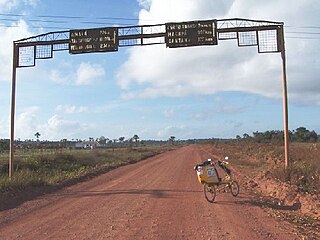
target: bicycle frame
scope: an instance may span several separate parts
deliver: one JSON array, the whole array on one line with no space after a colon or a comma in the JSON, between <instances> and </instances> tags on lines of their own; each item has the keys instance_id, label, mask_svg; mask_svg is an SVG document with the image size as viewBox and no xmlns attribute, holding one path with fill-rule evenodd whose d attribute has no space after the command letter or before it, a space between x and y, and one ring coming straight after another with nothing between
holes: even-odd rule
<instances>
[{"instance_id":1,"label":"bicycle frame","mask_svg":"<svg viewBox=\"0 0 320 240\"><path fill-rule=\"evenodd\" d=\"M205 197L209 202L213 203L215 199L217 191L218 192L229 192L228 189L235 198L239 193L239 185L237 181L233 179L230 169L226 167L224 162L219 162L219 167L220 167L225 171L225 175L224 178L220 178L219 179L217 170L215 166L211 164L209 165L196 165L194 169L197 171L198 179L201 184L203 184L203 189Z\"/></svg>"}]
</instances>

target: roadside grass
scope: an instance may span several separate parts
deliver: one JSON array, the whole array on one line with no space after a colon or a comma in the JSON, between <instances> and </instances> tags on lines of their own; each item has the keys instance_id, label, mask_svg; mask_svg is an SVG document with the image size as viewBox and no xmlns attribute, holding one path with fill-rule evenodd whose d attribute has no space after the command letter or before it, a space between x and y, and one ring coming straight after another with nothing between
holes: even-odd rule
<instances>
[{"instance_id":1,"label":"roadside grass","mask_svg":"<svg viewBox=\"0 0 320 240\"><path fill-rule=\"evenodd\" d=\"M262 153L262 152L266 151L261 149L261 147L254 146L250 144L244 143L239 144L238 142L234 141L229 141L225 142L214 142L214 151L221 156L228 157L229 161L231 165L236 164L238 168L243 169L241 168L253 170L251 174L255 174L255 171L261 170L265 168L266 163L265 158Z\"/></svg>"},{"instance_id":2,"label":"roadside grass","mask_svg":"<svg viewBox=\"0 0 320 240\"><path fill-rule=\"evenodd\" d=\"M310 143L296 143L291 145L290 152L290 161L288 171L285 172L282 168L274 168L274 176L283 181L288 181L298 187L299 191L307 193L315 194L320 195L320 144Z\"/></svg>"},{"instance_id":3,"label":"roadside grass","mask_svg":"<svg viewBox=\"0 0 320 240\"><path fill-rule=\"evenodd\" d=\"M263 143L259 143L247 141L230 141L226 142L214 142L215 149L219 155L228 156L231 163L234 162L241 168L246 168L250 170L253 175L262 170L269 170L274 178L276 178L284 182L288 182L293 185L296 185L301 192L315 194L319 197L320 193L320 143L291 143L289 151L289 167L287 171L284 170L284 146L277 144Z\"/></svg>"},{"instance_id":4,"label":"roadside grass","mask_svg":"<svg viewBox=\"0 0 320 240\"><path fill-rule=\"evenodd\" d=\"M0 192L4 193L9 191L20 190L28 187L45 186L49 186L58 184L64 181L68 180L94 172L111 169L124 165L137 162L165 151L164 147L158 146L151 147L120 148L110 149L74 150L31 150L17 151L14 163L14 175L10 180L8 177L8 154L0 154Z\"/></svg>"},{"instance_id":5,"label":"roadside grass","mask_svg":"<svg viewBox=\"0 0 320 240\"><path fill-rule=\"evenodd\" d=\"M289 167L286 172L284 169L284 145L267 143L259 143L251 141L240 141L217 142L213 143L213 151L221 156L229 156L230 162L233 163L249 177L254 179L257 176L261 176L282 181L290 184L293 188L292 196L297 196L297 189L301 194L298 195L305 197L298 200L297 204L282 205L280 200L284 198L274 197L270 192L256 191L255 185L250 185L250 179L245 186L254 194L255 204L264 208L269 215L282 221L287 221L295 225L297 230L296 234L305 239L320 239L319 217L316 215L320 206L317 202L320 198L320 143L303 143L291 142L289 146ZM290 197L289 192L284 191L282 197ZM275 187L282 185L272 185L271 182L269 187ZM281 193L276 196L281 196Z\"/></svg>"}]
</instances>

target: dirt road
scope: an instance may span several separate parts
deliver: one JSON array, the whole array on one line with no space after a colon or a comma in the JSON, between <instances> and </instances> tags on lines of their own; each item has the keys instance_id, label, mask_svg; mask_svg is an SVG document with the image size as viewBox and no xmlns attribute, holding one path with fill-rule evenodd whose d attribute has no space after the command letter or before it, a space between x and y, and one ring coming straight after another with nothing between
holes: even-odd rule
<instances>
[{"instance_id":1,"label":"dirt road","mask_svg":"<svg viewBox=\"0 0 320 240\"><path fill-rule=\"evenodd\" d=\"M284 222L277 222L251 201L249 197L243 191L236 198L227 193L218 195L215 203L211 204L206 201L203 195L202 187L197 181L193 166L209 157L207 152L200 147L193 145L159 155L150 159L131 165L119 168L96 178L25 203L17 208L0 212L0 239L33 239L140 239L272 239L298 239L290 225Z\"/></svg>"}]
</instances>

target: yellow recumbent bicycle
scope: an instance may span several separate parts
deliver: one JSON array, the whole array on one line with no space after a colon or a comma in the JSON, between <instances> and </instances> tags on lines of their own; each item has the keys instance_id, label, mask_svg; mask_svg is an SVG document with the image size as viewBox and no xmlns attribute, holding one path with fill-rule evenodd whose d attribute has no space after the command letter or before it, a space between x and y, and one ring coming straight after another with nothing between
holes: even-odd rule
<instances>
[{"instance_id":1,"label":"yellow recumbent bicycle","mask_svg":"<svg viewBox=\"0 0 320 240\"><path fill-rule=\"evenodd\" d=\"M215 199L217 192L230 192L235 198L239 193L239 185L237 181L233 179L231 171L227 166L228 162L224 161L217 160L216 162L209 159L201 164L197 164L193 169L196 170L198 179L201 184L203 184L203 189L205 197L208 202L213 203ZM219 177L216 165L217 165L224 171L225 175L222 179ZM224 158L227 160L229 157Z\"/></svg>"}]
</instances>

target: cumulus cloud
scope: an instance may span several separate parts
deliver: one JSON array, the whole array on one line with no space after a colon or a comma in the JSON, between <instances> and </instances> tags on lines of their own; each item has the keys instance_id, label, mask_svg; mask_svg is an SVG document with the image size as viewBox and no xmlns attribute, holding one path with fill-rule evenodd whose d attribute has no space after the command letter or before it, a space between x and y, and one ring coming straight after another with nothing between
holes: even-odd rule
<instances>
[{"instance_id":1,"label":"cumulus cloud","mask_svg":"<svg viewBox=\"0 0 320 240\"><path fill-rule=\"evenodd\" d=\"M105 75L105 71L103 67L101 65L97 64L93 64L89 62L78 64L77 69L73 69L74 67L67 63L63 62L59 65L61 66L60 71L58 70L52 70L50 73L50 80L59 84L74 85L80 86L81 85L90 85L102 79ZM70 73L66 75L65 76L65 71ZM76 74L73 73L76 72Z\"/></svg>"},{"instance_id":2,"label":"cumulus cloud","mask_svg":"<svg viewBox=\"0 0 320 240\"><path fill-rule=\"evenodd\" d=\"M151 5L152 0L138 0L139 5L143 8L146 9L148 9L148 11Z\"/></svg>"},{"instance_id":3,"label":"cumulus cloud","mask_svg":"<svg viewBox=\"0 0 320 240\"><path fill-rule=\"evenodd\" d=\"M78 119L68 119L70 114L85 113L89 112L94 113L108 112L113 109L121 107L121 103L113 103L100 107L95 107L92 109L86 106L62 105L58 105L55 109L57 113L47 119L43 119L43 111L37 106L33 106L23 109L17 114L15 124L15 139L35 139L34 133L39 132L42 140L58 140L62 138L72 139L73 138L85 138L92 135L92 133L101 134L101 126L96 126L96 124L92 122L90 123L82 122ZM9 118L5 119L0 119L0 135L9 138L10 133L8 128L10 123Z\"/></svg>"},{"instance_id":4,"label":"cumulus cloud","mask_svg":"<svg viewBox=\"0 0 320 240\"><path fill-rule=\"evenodd\" d=\"M2 26L1 28L0 43L1 41L0 48L0 81L10 81L11 79L12 57L13 47L13 41L21 39L30 36L34 35L30 31L26 22L22 19L12 23L8 26ZM0 8L2 12L12 11L22 5L28 6L35 7L40 0L0 0Z\"/></svg>"},{"instance_id":5,"label":"cumulus cloud","mask_svg":"<svg viewBox=\"0 0 320 240\"><path fill-rule=\"evenodd\" d=\"M16 128L15 131L15 135L19 138L21 138L32 139L37 131L39 131L37 128L37 115L39 112L39 107L35 106L33 106L22 110L20 114L18 114L17 119L15 124Z\"/></svg>"},{"instance_id":6,"label":"cumulus cloud","mask_svg":"<svg viewBox=\"0 0 320 240\"><path fill-rule=\"evenodd\" d=\"M86 130L89 126L85 125L87 124L82 124L76 121L73 121L67 120L61 116L56 114L49 118L46 123L39 126L39 131L44 139L52 140L56 140L62 137L69 139L75 136L81 136L81 132Z\"/></svg>"},{"instance_id":7,"label":"cumulus cloud","mask_svg":"<svg viewBox=\"0 0 320 240\"><path fill-rule=\"evenodd\" d=\"M38 124L37 128L41 135L41 138L47 140L58 140L62 138L72 139L73 138L79 138L79 136L83 136L87 134L89 135L89 133L94 127L88 124L73 120L69 120L64 117L59 115L60 114L56 114L52 116L44 123Z\"/></svg>"},{"instance_id":8,"label":"cumulus cloud","mask_svg":"<svg viewBox=\"0 0 320 240\"><path fill-rule=\"evenodd\" d=\"M84 123L78 122L80 121L69 120L64 117L57 114L51 116L48 120L44 121L39 117L41 114L41 110L38 106L33 106L23 109L17 116L15 126L16 126L15 133L15 138L28 139L33 139L35 138L34 134L38 131L41 135L41 139L46 140L58 140L63 137L69 139L74 138L78 136L82 136L89 133L94 127ZM69 109L64 106L61 106L57 109L73 111L79 111L80 108L75 108L74 110L71 106ZM0 133L2 130L0 127Z\"/></svg>"},{"instance_id":9,"label":"cumulus cloud","mask_svg":"<svg viewBox=\"0 0 320 240\"><path fill-rule=\"evenodd\" d=\"M194 95L212 94L223 91L237 91L251 93L278 99L282 99L282 90L281 59L280 54L258 54L256 47L237 48L237 41L219 41L219 46L180 48L182 49L166 49L164 45L129 49L129 56L127 60L118 70L117 77L119 85L123 90L123 98L127 99L134 98L178 97ZM173 21L182 21L200 19L210 19L215 18L219 19L237 17L283 21L288 25L299 26L318 22L320 16L309 13L320 11L320 4L317 4L317 0L301 1L294 6L287 8L291 1L280 1L272 0L262 6L261 2L252 0L222 1L201 0L197 1L189 0L152 0L147 7L143 7L139 14L140 24L150 23L153 18L154 23ZM290 99L296 102L305 101L307 95L309 103L319 102L320 94L318 81L319 65L319 44L308 40L287 38L286 42L288 87ZM311 98L309 90L313 90ZM145 1L139 1L141 5Z\"/></svg>"},{"instance_id":10,"label":"cumulus cloud","mask_svg":"<svg viewBox=\"0 0 320 240\"><path fill-rule=\"evenodd\" d=\"M217 0L213 1L209 0L200 0L196 1L190 0L137 0L144 8L140 11L139 18L140 24L147 24L151 22L156 24L161 22L178 21L188 21L191 19L205 19L214 17L218 17L222 15L226 14L230 6L235 0Z\"/></svg>"},{"instance_id":11,"label":"cumulus cloud","mask_svg":"<svg viewBox=\"0 0 320 240\"><path fill-rule=\"evenodd\" d=\"M81 63L77 71L77 77L75 81L75 84L78 85L89 85L96 81L97 79L102 77L105 76L105 72L103 67L101 65L95 64L85 63Z\"/></svg>"},{"instance_id":12,"label":"cumulus cloud","mask_svg":"<svg viewBox=\"0 0 320 240\"><path fill-rule=\"evenodd\" d=\"M0 67L1 65L0 72L0 81L11 81L12 59L13 45L13 41L16 40L21 39L28 36L31 36L32 34L33 33L29 32L28 27L25 21L21 20L17 22L12 24L11 27L5 27L1 28L2 33L0 37Z\"/></svg>"}]
</instances>

